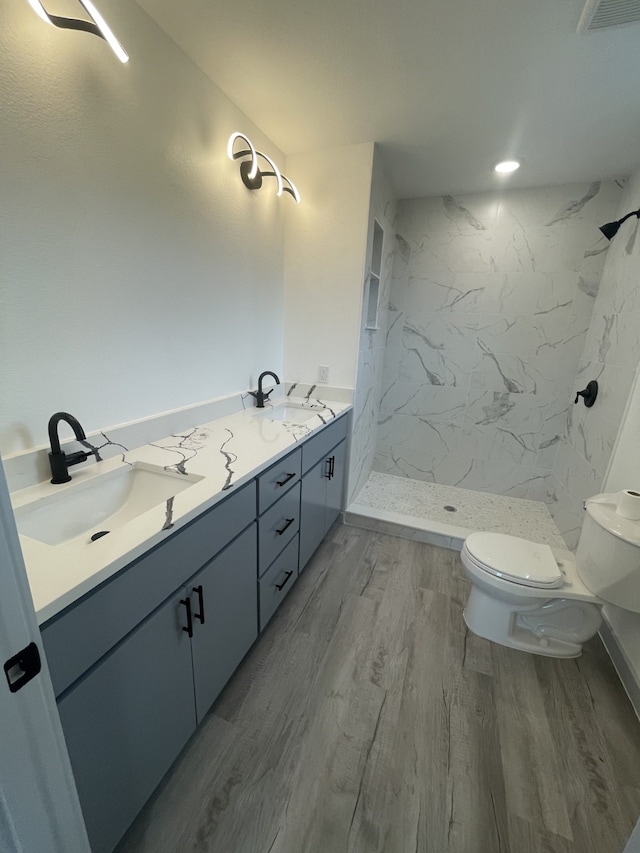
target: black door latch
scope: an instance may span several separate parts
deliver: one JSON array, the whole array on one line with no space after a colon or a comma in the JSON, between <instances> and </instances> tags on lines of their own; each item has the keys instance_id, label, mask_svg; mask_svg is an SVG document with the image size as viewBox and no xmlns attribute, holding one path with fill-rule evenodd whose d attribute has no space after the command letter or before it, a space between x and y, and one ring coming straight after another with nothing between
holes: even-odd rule
<instances>
[{"instance_id":1,"label":"black door latch","mask_svg":"<svg viewBox=\"0 0 640 853\"><path fill-rule=\"evenodd\" d=\"M18 691L41 671L41 660L38 648L36 644L33 642L4 663L4 669L10 690L13 694Z\"/></svg>"}]
</instances>

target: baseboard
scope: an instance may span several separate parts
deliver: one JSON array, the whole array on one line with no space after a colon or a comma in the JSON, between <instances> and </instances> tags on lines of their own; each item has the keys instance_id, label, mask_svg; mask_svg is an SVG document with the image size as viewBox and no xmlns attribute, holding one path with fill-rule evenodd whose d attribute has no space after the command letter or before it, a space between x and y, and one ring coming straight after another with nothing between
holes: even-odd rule
<instances>
[{"instance_id":1,"label":"baseboard","mask_svg":"<svg viewBox=\"0 0 640 853\"><path fill-rule=\"evenodd\" d=\"M621 682L640 721L640 684L637 679L635 673L608 622L604 614L599 634L605 648L617 672Z\"/></svg>"}]
</instances>

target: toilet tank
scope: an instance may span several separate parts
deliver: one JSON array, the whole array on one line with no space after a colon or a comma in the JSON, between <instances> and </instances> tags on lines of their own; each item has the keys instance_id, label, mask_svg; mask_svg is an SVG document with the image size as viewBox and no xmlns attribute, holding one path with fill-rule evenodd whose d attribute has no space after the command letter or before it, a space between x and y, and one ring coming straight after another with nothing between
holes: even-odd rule
<instances>
[{"instance_id":1,"label":"toilet tank","mask_svg":"<svg viewBox=\"0 0 640 853\"><path fill-rule=\"evenodd\" d=\"M591 591L606 602L631 611L640 613L640 522L627 519L616 513L616 495L595 495L586 501L586 512L576 554L576 565L579 576Z\"/></svg>"}]
</instances>

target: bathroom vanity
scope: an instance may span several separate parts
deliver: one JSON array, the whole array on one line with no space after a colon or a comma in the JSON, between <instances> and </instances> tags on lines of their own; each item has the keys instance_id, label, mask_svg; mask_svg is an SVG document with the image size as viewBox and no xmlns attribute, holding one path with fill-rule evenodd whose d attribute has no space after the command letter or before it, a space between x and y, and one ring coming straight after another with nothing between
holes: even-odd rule
<instances>
[{"instance_id":1,"label":"bathroom vanity","mask_svg":"<svg viewBox=\"0 0 640 853\"><path fill-rule=\"evenodd\" d=\"M342 405L314 414L317 422L293 425L283 418L246 412L199 428L200 453L180 464L185 474L197 472L199 479L193 486L171 499L171 516L163 504L142 523L128 524L89 544L87 536L56 547L56 559L75 561L83 550L92 554L91 577L42 604L39 612L48 613L41 625L43 642L93 853L110 853L171 765L249 649L263 631L342 508L345 474L348 406ZM35 593L43 545L23 538L28 571ZM175 438L136 451L136 460L158 461L158 447L175 448ZM217 451L223 455L222 471L207 460L206 445L218 442L213 436L224 439ZM242 440L253 463L238 463ZM153 536L137 541L152 522L158 528ZM212 483L224 471L223 488ZM238 439L232 451L227 433ZM229 469L235 474L229 487Z\"/></svg>"}]
</instances>

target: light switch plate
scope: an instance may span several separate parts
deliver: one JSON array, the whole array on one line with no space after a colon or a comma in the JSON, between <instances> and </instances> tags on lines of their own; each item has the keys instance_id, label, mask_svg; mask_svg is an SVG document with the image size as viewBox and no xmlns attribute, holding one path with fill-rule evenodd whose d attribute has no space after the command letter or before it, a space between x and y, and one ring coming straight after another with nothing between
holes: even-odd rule
<instances>
[{"instance_id":1,"label":"light switch plate","mask_svg":"<svg viewBox=\"0 0 640 853\"><path fill-rule=\"evenodd\" d=\"M325 365L320 365L318 369L318 382L322 384L327 384L329 380L329 367Z\"/></svg>"}]
</instances>

